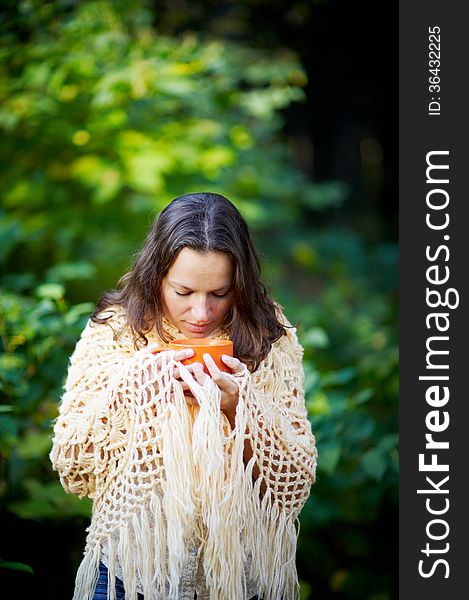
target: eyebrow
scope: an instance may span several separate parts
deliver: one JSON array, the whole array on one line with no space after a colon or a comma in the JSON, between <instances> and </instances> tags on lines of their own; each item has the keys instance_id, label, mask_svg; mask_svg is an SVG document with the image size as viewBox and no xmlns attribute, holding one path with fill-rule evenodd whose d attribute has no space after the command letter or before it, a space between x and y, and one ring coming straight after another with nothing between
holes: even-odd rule
<instances>
[{"instance_id":1,"label":"eyebrow","mask_svg":"<svg viewBox=\"0 0 469 600\"><path fill-rule=\"evenodd\" d=\"M188 291L192 291L192 288L190 288L186 286L181 283L174 280L169 280L169 284L173 287L178 287ZM224 290L227 290L231 288L231 283L226 284L226 285L211 291L214 292L220 292Z\"/></svg>"}]
</instances>

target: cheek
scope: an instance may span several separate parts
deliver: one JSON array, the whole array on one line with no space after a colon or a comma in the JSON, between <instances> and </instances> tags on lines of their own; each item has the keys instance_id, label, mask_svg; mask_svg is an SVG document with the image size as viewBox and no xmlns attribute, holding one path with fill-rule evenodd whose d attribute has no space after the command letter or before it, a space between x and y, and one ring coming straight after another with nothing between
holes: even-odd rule
<instances>
[{"instance_id":1,"label":"cheek","mask_svg":"<svg viewBox=\"0 0 469 600\"><path fill-rule=\"evenodd\" d=\"M226 315L229 311L231 307L232 303L230 300L226 300L228 301L223 302L218 305L217 306L217 315L221 318L225 317Z\"/></svg>"},{"instance_id":2,"label":"cheek","mask_svg":"<svg viewBox=\"0 0 469 600\"><path fill-rule=\"evenodd\" d=\"M172 315L176 315L182 312L183 309L181 299L175 296L169 291L163 295L163 304L165 312L166 312Z\"/></svg>"},{"instance_id":3,"label":"cheek","mask_svg":"<svg viewBox=\"0 0 469 600\"><path fill-rule=\"evenodd\" d=\"M183 297L176 297L178 296L171 298L170 302L171 302L170 306L173 313L177 315L181 315L185 313L190 307L188 301Z\"/></svg>"}]
</instances>

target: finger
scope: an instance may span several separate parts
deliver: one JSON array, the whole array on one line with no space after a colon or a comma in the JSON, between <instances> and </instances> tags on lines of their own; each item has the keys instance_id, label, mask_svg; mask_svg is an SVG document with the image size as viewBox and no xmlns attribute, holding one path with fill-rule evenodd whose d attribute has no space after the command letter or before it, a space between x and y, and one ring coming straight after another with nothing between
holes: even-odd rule
<instances>
[{"instance_id":1,"label":"finger","mask_svg":"<svg viewBox=\"0 0 469 600\"><path fill-rule=\"evenodd\" d=\"M194 377L194 364L199 365L203 368L201 364L199 363L192 363L189 365L184 365L186 368L186 373L188 370L190 374ZM178 366L174 367L173 375L175 379L182 379L181 375L181 371Z\"/></svg>"},{"instance_id":2,"label":"finger","mask_svg":"<svg viewBox=\"0 0 469 600\"><path fill-rule=\"evenodd\" d=\"M191 374L194 374L194 366L195 368L199 367L202 367L203 370L203 365L199 362L194 362L187 365L185 365L187 370L191 372Z\"/></svg>"},{"instance_id":3,"label":"finger","mask_svg":"<svg viewBox=\"0 0 469 600\"><path fill-rule=\"evenodd\" d=\"M186 386L190 389L192 385L198 384L199 383L193 370L188 369L184 371L184 376L180 370L180 379L178 380L182 385Z\"/></svg>"},{"instance_id":4,"label":"finger","mask_svg":"<svg viewBox=\"0 0 469 600\"><path fill-rule=\"evenodd\" d=\"M196 380L199 384L203 386L205 382L207 377L205 373L204 372L203 366L199 363L194 363L193 366L193 373Z\"/></svg>"},{"instance_id":5,"label":"finger","mask_svg":"<svg viewBox=\"0 0 469 600\"><path fill-rule=\"evenodd\" d=\"M159 343L153 342L144 348L145 353L146 352L149 352L155 354L159 353L161 351L165 349L158 344Z\"/></svg>"},{"instance_id":6,"label":"finger","mask_svg":"<svg viewBox=\"0 0 469 600\"><path fill-rule=\"evenodd\" d=\"M193 356L194 354L194 350L189 348L186 349L178 351L176 351L174 355L174 359L177 361L182 361Z\"/></svg>"},{"instance_id":7,"label":"finger","mask_svg":"<svg viewBox=\"0 0 469 600\"><path fill-rule=\"evenodd\" d=\"M222 392L222 399L238 397L239 389L238 384L234 381L227 377L225 373L220 370L210 355L206 354L204 356L204 360L211 375L213 380Z\"/></svg>"},{"instance_id":8,"label":"finger","mask_svg":"<svg viewBox=\"0 0 469 600\"><path fill-rule=\"evenodd\" d=\"M211 376L217 375L220 371L214 360L210 354L206 353L203 354L203 359L206 366Z\"/></svg>"},{"instance_id":9,"label":"finger","mask_svg":"<svg viewBox=\"0 0 469 600\"><path fill-rule=\"evenodd\" d=\"M151 351L151 353L154 357L154 360L157 367L159 370L162 366L162 364L167 364L167 355L168 353L166 348L163 348L159 347L161 348L156 348Z\"/></svg>"},{"instance_id":10,"label":"finger","mask_svg":"<svg viewBox=\"0 0 469 600\"><path fill-rule=\"evenodd\" d=\"M180 366L174 366L173 371L173 377L179 381L182 381L181 371L179 367ZM190 371L189 367L188 370Z\"/></svg>"},{"instance_id":11,"label":"finger","mask_svg":"<svg viewBox=\"0 0 469 600\"><path fill-rule=\"evenodd\" d=\"M225 377L223 373L216 364L214 360L210 354L206 353L203 356L203 358L210 375L214 381L220 388L225 389L227 383L231 383Z\"/></svg>"},{"instance_id":12,"label":"finger","mask_svg":"<svg viewBox=\"0 0 469 600\"><path fill-rule=\"evenodd\" d=\"M227 365L232 371L234 373L239 373L243 371L244 371L244 363L243 363L238 359L229 355L222 355L221 359L222 359L223 363Z\"/></svg>"}]
</instances>

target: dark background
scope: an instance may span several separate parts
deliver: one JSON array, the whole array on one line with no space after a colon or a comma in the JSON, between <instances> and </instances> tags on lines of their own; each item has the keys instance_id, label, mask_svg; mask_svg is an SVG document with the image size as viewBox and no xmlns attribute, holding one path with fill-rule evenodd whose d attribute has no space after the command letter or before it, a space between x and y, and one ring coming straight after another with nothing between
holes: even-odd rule
<instances>
[{"instance_id":1,"label":"dark background","mask_svg":"<svg viewBox=\"0 0 469 600\"><path fill-rule=\"evenodd\" d=\"M264 49L284 47L295 51L307 73L306 101L286 110L286 130L292 154L303 171L316 181L341 180L349 185L349 195L336 218L350 220L371 240L397 239L398 185L397 165L398 123L398 17L397 4L390 2L379 3L368 0L349 2L345 0L288 1L277 0L205 1L176 0L170 3L154 1L159 29L163 31L181 33L190 29L218 38L240 41Z\"/></svg>"}]
</instances>

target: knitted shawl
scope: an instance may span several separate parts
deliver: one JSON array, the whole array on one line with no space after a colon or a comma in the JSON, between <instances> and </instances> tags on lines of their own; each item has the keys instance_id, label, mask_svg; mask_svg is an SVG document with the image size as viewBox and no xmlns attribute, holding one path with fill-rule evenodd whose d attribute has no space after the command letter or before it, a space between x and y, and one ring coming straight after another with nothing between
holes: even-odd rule
<instances>
[{"instance_id":1,"label":"knitted shawl","mask_svg":"<svg viewBox=\"0 0 469 600\"><path fill-rule=\"evenodd\" d=\"M302 350L293 327L275 343L257 371L232 374L240 389L234 430L220 408L220 390L208 376L205 384L191 387L199 406L187 405L181 383L172 376L175 352L161 353L161 368L155 369L156 358L147 347L136 349L122 309L116 307L107 325L88 322L70 360L65 390L55 424L51 460L66 491L93 499L93 512L83 559L77 574L74 600L92 600L100 561L105 557L109 572L109 599L115 599L114 580L117 573L123 579L127 600L137 600L137 592L143 593L145 600L180 600L184 566L195 552L200 558L205 591L197 589L198 597L213 600L242 600L256 593L265 600L286 600L298 597L299 589L295 563L298 517L315 479L316 448L305 406L303 388ZM245 439L250 443L254 454L246 465L243 461ZM185 337L166 321L165 328L170 338ZM181 379L189 379L187 368L178 363ZM148 341L166 345L150 333ZM255 463L260 471L256 480L252 475ZM212 337L228 337L220 329ZM280 315L285 325L291 325Z\"/></svg>"}]
</instances>

